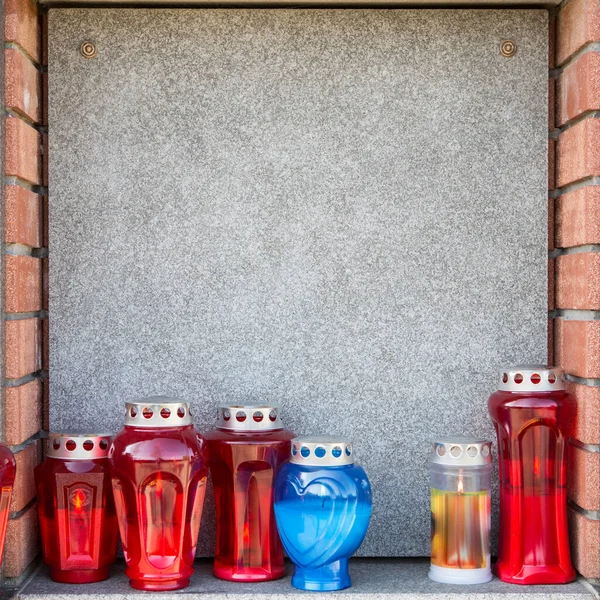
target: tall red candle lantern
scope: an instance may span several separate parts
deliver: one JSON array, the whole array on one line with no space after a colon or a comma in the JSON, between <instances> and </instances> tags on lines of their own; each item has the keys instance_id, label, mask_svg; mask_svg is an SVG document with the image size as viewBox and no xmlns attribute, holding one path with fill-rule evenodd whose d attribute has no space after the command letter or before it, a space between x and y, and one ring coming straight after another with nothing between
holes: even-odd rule
<instances>
[{"instance_id":1,"label":"tall red candle lantern","mask_svg":"<svg viewBox=\"0 0 600 600\"><path fill-rule=\"evenodd\" d=\"M498 391L490 397L488 407L497 432L500 469L500 532L498 558L495 570L502 581L521 584L550 584L570 582L577 576L571 564L568 535L565 444L564 427L569 417L569 396L566 392L562 370L554 367L531 365L509 368L501 372Z\"/></svg>"},{"instance_id":2,"label":"tall red candle lantern","mask_svg":"<svg viewBox=\"0 0 600 600\"><path fill-rule=\"evenodd\" d=\"M10 505L16 471L16 462L14 456L7 446L0 444L0 567L2 564L8 518L10 510Z\"/></svg>"},{"instance_id":3,"label":"tall red candle lantern","mask_svg":"<svg viewBox=\"0 0 600 600\"><path fill-rule=\"evenodd\" d=\"M126 573L133 588L144 590L173 590L186 587L194 571L193 566L206 486L207 472L204 456L204 441L194 426L188 404L166 397L152 397L126 405L126 427L115 437L110 453L112 482L123 549L126 562Z\"/></svg>"},{"instance_id":4,"label":"tall red candle lantern","mask_svg":"<svg viewBox=\"0 0 600 600\"><path fill-rule=\"evenodd\" d=\"M273 508L273 483L278 468L289 456L293 433L283 428L279 407L262 405L226 406L218 408L217 429L206 435L210 456L210 470L214 488L217 523L217 538L213 573L219 578L235 581L248 582L272 580L283 576L285 571L283 549L277 530Z\"/></svg>"},{"instance_id":5,"label":"tall red candle lantern","mask_svg":"<svg viewBox=\"0 0 600 600\"><path fill-rule=\"evenodd\" d=\"M118 531L109 475L108 454L111 439L110 435L51 433L47 439L46 460L34 469L44 563L49 564L51 578L62 583L87 583L104 580L109 577L109 566L115 561Z\"/></svg>"}]
</instances>

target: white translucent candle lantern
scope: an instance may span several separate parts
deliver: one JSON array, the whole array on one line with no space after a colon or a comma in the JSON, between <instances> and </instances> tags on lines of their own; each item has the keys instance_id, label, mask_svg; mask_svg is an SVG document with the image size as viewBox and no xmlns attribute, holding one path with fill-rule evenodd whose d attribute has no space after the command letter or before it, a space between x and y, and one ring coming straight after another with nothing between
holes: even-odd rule
<instances>
[{"instance_id":1,"label":"white translucent candle lantern","mask_svg":"<svg viewBox=\"0 0 600 600\"><path fill-rule=\"evenodd\" d=\"M434 443L430 461L431 479L431 563L429 576L432 580L443 583L472 584L485 583L492 579L489 544L490 533L491 483L492 462L490 441L464 437L449 437Z\"/></svg>"}]
</instances>

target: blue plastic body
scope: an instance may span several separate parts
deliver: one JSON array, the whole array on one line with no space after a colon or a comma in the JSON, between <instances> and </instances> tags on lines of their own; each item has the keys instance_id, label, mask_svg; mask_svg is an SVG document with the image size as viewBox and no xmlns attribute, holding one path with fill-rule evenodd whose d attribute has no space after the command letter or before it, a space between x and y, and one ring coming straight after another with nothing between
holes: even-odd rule
<instances>
[{"instance_id":1,"label":"blue plastic body","mask_svg":"<svg viewBox=\"0 0 600 600\"><path fill-rule=\"evenodd\" d=\"M364 470L358 464L336 467L317 467L288 463L281 467L276 477L274 489L274 507L278 530L286 552L295 566L292 585L299 589L313 591L334 591L350 587L351 582L348 570L348 560L361 544L366 534L371 516L372 498L370 483Z\"/></svg>"}]
</instances>

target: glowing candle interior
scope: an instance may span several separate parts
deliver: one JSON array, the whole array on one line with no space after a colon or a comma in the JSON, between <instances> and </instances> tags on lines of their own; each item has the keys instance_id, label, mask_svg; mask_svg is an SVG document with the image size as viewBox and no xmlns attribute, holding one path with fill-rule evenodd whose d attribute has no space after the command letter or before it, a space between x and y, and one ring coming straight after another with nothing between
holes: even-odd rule
<instances>
[{"instance_id":1,"label":"glowing candle interior","mask_svg":"<svg viewBox=\"0 0 600 600\"><path fill-rule=\"evenodd\" d=\"M432 488L431 495L432 530L431 553L431 563L441 567L468 569L486 568L490 566L488 522L490 518L490 497L487 491L464 492L462 480L460 480L456 491L441 490Z\"/></svg>"},{"instance_id":2,"label":"glowing candle interior","mask_svg":"<svg viewBox=\"0 0 600 600\"><path fill-rule=\"evenodd\" d=\"M490 489L491 463L489 442L472 439L455 438L444 442L437 442L434 448L435 458L431 462L432 485L431 490L431 559L430 578L445 583L479 583L491 580L489 541L491 498Z\"/></svg>"}]
</instances>

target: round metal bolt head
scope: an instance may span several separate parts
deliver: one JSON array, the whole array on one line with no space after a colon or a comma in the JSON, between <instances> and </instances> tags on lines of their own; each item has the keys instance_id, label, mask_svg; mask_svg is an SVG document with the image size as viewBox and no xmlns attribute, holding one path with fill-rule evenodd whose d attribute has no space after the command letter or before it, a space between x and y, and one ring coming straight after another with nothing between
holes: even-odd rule
<instances>
[{"instance_id":1,"label":"round metal bolt head","mask_svg":"<svg viewBox=\"0 0 600 600\"><path fill-rule=\"evenodd\" d=\"M89 41L84 41L80 47L80 51L83 57L88 58L94 58L97 54L97 50L95 44Z\"/></svg>"},{"instance_id":2,"label":"round metal bolt head","mask_svg":"<svg viewBox=\"0 0 600 600\"><path fill-rule=\"evenodd\" d=\"M500 51L501 55L508 58L514 56L517 51L517 47L515 42L511 40L504 40L500 46Z\"/></svg>"}]
</instances>

